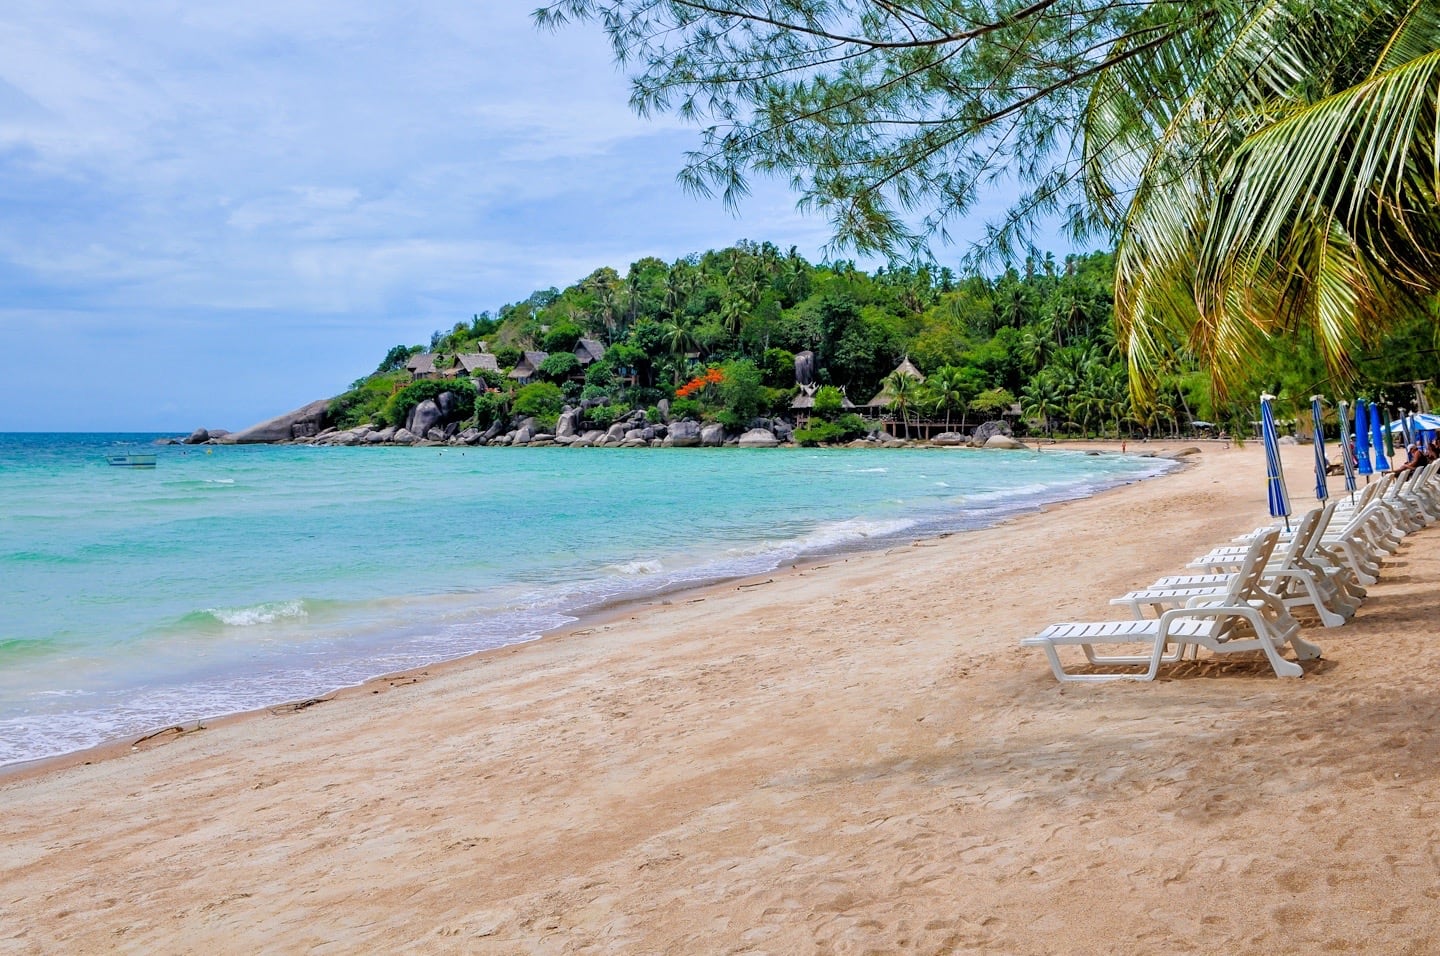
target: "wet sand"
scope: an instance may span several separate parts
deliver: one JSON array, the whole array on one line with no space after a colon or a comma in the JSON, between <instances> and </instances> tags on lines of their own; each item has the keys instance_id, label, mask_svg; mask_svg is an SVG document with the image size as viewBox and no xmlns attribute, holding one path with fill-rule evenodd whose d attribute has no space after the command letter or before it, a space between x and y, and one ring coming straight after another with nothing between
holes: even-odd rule
<instances>
[{"instance_id":1,"label":"wet sand","mask_svg":"<svg viewBox=\"0 0 1440 956\"><path fill-rule=\"evenodd\" d=\"M1210 443L1182 471L986 529L801 568L625 609L566 634L364 687L303 709L278 709L0 780L0 952L944 953L977 948L1000 952L1431 952L1440 926L1437 809L1440 529L1408 537L1351 625L1329 630L1300 615L1325 655L1299 680L1277 680L1262 659L1178 664L1152 684L1061 685L1019 639L1054 620L1122 617L1108 600L1265 521L1262 449ZM1309 504L1309 448L1285 450L1293 500Z\"/></svg>"}]
</instances>

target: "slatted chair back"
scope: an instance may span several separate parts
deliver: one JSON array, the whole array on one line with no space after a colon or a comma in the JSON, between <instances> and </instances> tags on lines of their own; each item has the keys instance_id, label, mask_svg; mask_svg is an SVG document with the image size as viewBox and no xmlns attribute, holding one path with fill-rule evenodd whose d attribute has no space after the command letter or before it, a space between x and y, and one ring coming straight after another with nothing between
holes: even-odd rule
<instances>
[{"instance_id":1,"label":"slatted chair back","mask_svg":"<svg viewBox=\"0 0 1440 956\"><path fill-rule=\"evenodd\" d=\"M1238 572L1232 580L1223 598L1212 603L1229 607L1243 606L1257 602L1271 608L1278 606L1281 614L1285 614L1283 607L1274 596L1265 591L1261 584L1264 571L1273 553L1279 538L1280 530L1272 528L1259 536L1254 540ZM1245 620L1238 616L1216 618L1216 629L1211 635L1211 640L1219 644L1241 635L1242 630L1245 637L1250 637Z\"/></svg>"}]
</instances>

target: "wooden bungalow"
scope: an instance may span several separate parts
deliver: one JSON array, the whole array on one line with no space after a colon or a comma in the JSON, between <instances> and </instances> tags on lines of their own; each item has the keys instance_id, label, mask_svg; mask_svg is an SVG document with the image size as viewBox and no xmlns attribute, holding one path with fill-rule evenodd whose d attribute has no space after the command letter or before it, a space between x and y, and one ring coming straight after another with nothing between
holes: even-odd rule
<instances>
[{"instance_id":1,"label":"wooden bungalow","mask_svg":"<svg viewBox=\"0 0 1440 956\"><path fill-rule=\"evenodd\" d=\"M894 399L887 383L864 407L877 414L882 414L888 410ZM905 357L892 374L899 373L915 380L917 384L925 382L925 376Z\"/></svg>"},{"instance_id":2,"label":"wooden bungalow","mask_svg":"<svg viewBox=\"0 0 1440 956\"><path fill-rule=\"evenodd\" d=\"M439 377L439 373L435 367L436 356L432 353L422 353L412 355L405 367L412 374L412 380Z\"/></svg>"},{"instance_id":3,"label":"wooden bungalow","mask_svg":"<svg viewBox=\"0 0 1440 956\"><path fill-rule=\"evenodd\" d=\"M582 368L603 358L605 347L597 340L593 339L581 338L575 346L574 353Z\"/></svg>"},{"instance_id":4,"label":"wooden bungalow","mask_svg":"<svg viewBox=\"0 0 1440 956\"><path fill-rule=\"evenodd\" d=\"M869 416L879 421L892 435L896 433L897 420L890 410L895 398L889 385L887 381L880 390L864 407ZM898 423L903 434L913 437L926 439L947 429L945 422L923 421L916 419ZM893 372L906 376L919 384L925 382L925 377L906 356Z\"/></svg>"},{"instance_id":5,"label":"wooden bungalow","mask_svg":"<svg viewBox=\"0 0 1440 956\"><path fill-rule=\"evenodd\" d=\"M499 371L497 359L493 354L482 352L480 353L460 353L455 356L455 365L450 371L451 375L457 377L463 375L473 376L477 370Z\"/></svg>"},{"instance_id":6,"label":"wooden bungalow","mask_svg":"<svg viewBox=\"0 0 1440 956\"><path fill-rule=\"evenodd\" d=\"M529 384L534 378L540 366L548 357L548 353L541 351L524 351L520 360L509 374L509 378L516 380L517 384L522 385Z\"/></svg>"},{"instance_id":7,"label":"wooden bungalow","mask_svg":"<svg viewBox=\"0 0 1440 956\"><path fill-rule=\"evenodd\" d=\"M814 383L801 383L798 391L790 406L797 429L807 427L813 415L814 397L821 386ZM856 407L846 396L842 387L841 392L841 408L843 412L853 411Z\"/></svg>"}]
</instances>

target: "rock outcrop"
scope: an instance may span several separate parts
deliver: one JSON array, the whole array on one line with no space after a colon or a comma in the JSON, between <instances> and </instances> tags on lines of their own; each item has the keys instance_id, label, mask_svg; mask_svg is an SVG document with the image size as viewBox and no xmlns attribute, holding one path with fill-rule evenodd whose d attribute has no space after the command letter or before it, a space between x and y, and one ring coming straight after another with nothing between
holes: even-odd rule
<instances>
[{"instance_id":1,"label":"rock outcrop","mask_svg":"<svg viewBox=\"0 0 1440 956\"><path fill-rule=\"evenodd\" d=\"M239 444L277 442L313 438L324 429L329 405L329 399L323 399L308 404L300 408L256 424L224 437L223 442Z\"/></svg>"},{"instance_id":2,"label":"rock outcrop","mask_svg":"<svg viewBox=\"0 0 1440 956\"><path fill-rule=\"evenodd\" d=\"M687 420L670 423L663 447L692 447L701 445L701 428L698 423Z\"/></svg>"},{"instance_id":3,"label":"rock outcrop","mask_svg":"<svg viewBox=\"0 0 1440 956\"><path fill-rule=\"evenodd\" d=\"M995 435L1011 436L1012 432L1008 423L1002 420L994 420L981 423L976 429L971 438L971 444L977 447L984 447L989 438Z\"/></svg>"},{"instance_id":4,"label":"rock outcrop","mask_svg":"<svg viewBox=\"0 0 1440 956\"><path fill-rule=\"evenodd\" d=\"M1156 457L1167 459L1175 460L1194 455L1201 454L1201 449L1194 446L1187 446L1174 450L1161 453Z\"/></svg>"},{"instance_id":5,"label":"rock outcrop","mask_svg":"<svg viewBox=\"0 0 1440 956\"><path fill-rule=\"evenodd\" d=\"M985 440L983 447L989 449L1027 449L1027 446L1010 436L998 434L994 434Z\"/></svg>"},{"instance_id":6,"label":"rock outcrop","mask_svg":"<svg viewBox=\"0 0 1440 956\"><path fill-rule=\"evenodd\" d=\"M417 404L410 412L405 423L405 429L416 435L428 435L431 429L441 424L446 417L436 401L427 399Z\"/></svg>"},{"instance_id":7,"label":"rock outcrop","mask_svg":"<svg viewBox=\"0 0 1440 956\"><path fill-rule=\"evenodd\" d=\"M794 369L796 384L801 385L808 385L813 382L815 371L815 354L808 349L796 354L794 358Z\"/></svg>"},{"instance_id":8,"label":"rock outcrop","mask_svg":"<svg viewBox=\"0 0 1440 956\"><path fill-rule=\"evenodd\" d=\"M771 431L761 428L755 428L744 433L740 438L738 443L740 447L757 448L764 448L775 447L780 443L776 436Z\"/></svg>"},{"instance_id":9,"label":"rock outcrop","mask_svg":"<svg viewBox=\"0 0 1440 956\"><path fill-rule=\"evenodd\" d=\"M579 436L583 415L583 410L577 407L567 407L561 414L557 422L555 434L557 438Z\"/></svg>"}]
</instances>

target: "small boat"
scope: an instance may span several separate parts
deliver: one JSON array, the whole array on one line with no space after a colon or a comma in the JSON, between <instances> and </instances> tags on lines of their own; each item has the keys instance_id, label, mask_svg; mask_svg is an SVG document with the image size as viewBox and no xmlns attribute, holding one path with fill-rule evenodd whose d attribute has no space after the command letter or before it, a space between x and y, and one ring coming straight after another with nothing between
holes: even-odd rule
<instances>
[{"instance_id":1,"label":"small boat","mask_svg":"<svg viewBox=\"0 0 1440 956\"><path fill-rule=\"evenodd\" d=\"M157 456L153 454L124 454L108 456L108 463L113 466L140 468L155 468L157 463Z\"/></svg>"}]
</instances>

